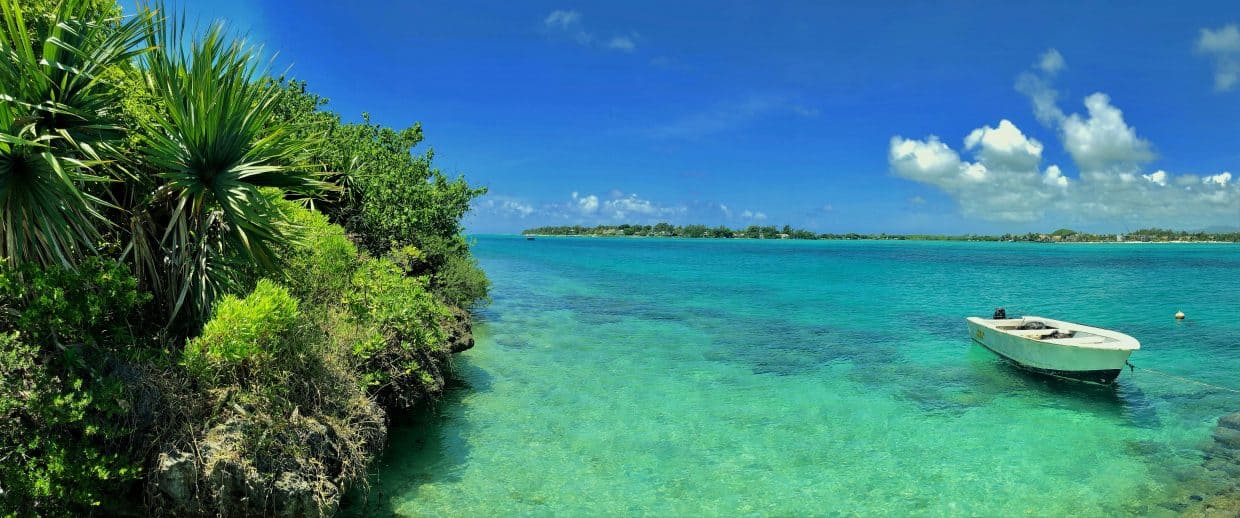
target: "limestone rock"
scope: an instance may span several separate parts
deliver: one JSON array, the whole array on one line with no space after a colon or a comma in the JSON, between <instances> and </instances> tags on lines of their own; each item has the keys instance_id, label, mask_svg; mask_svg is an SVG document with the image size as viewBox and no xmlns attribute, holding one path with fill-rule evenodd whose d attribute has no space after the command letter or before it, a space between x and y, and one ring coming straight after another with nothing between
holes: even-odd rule
<instances>
[{"instance_id":1,"label":"limestone rock","mask_svg":"<svg viewBox=\"0 0 1240 518\"><path fill-rule=\"evenodd\" d=\"M242 454L244 435L248 428L253 425L242 417L234 417L208 431L198 447L204 459L206 490L212 507L224 516L241 516L261 514L265 504L261 476L248 457Z\"/></svg>"},{"instance_id":2,"label":"limestone rock","mask_svg":"<svg viewBox=\"0 0 1240 518\"><path fill-rule=\"evenodd\" d=\"M196 496L196 487L198 476L198 468L196 459L190 454L182 451L159 453L156 463L156 467L151 477L154 488L167 498L169 504L176 510L187 511L194 507L193 500Z\"/></svg>"},{"instance_id":3,"label":"limestone rock","mask_svg":"<svg viewBox=\"0 0 1240 518\"><path fill-rule=\"evenodd\" d=\"M207 481L211 502L218 513L224 516L252 516L264 514L265 500L263 492L261 476L248 460L239 457L216 459L209 464L207 470Z\"/></svg>"},{"instance_id":4,"label":"limestone rock","mask_svg":"<svg viewBox=\"0 0 1240 518\"><path fill-rule=\"evenodd\" d=\"M445 330L448 336L448 344L452 353L456 353L467 350L473 347L475 342L472 332L472 317L468 310L456 307L451 307L452 314L449 320L445 324Z\"/></svg>"},{"instance_id":5,"label":"limestone rock","mask_svg":"<svg viewBox=\"0 0 1240 518\"><path fill-rule=\"evenodd\" d=\"M321 478L309 481L301 474L286 471L279 476L273 487L273 502L276 516L285 517L326 517L335 513L339 506L340 492L336 486Z\"/></svg>"}]
</instances>

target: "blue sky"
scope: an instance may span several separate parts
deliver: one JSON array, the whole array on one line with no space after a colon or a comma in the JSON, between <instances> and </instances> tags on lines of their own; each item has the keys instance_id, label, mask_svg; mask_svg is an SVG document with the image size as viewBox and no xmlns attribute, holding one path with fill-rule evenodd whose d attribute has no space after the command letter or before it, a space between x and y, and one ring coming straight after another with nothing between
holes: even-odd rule
<instances>
[{"instance_id":1,"label":"blue sky","mask_svg":"<svg viewBox=\"0 0 1240 518\"><path fill-rule=\"evenodd\" d=\"M1021 4L1005 2L879 3L771 2L407 2L243 1L187 2L188 12L204 19L225 18L280 55L276 59L350 121L368 111L377 122L402 127L420 120L440 168L491 189L467 219L470 232L512 232L538 225L665 221L730 225L785 224L827 232L1018 232L1066 227L1098 231L1122 231L1151 226L1197 229L1240 225L1240 128L1240 3L1136 3L1119 8L1099 2Z\"/></svg>"}]
</instances>

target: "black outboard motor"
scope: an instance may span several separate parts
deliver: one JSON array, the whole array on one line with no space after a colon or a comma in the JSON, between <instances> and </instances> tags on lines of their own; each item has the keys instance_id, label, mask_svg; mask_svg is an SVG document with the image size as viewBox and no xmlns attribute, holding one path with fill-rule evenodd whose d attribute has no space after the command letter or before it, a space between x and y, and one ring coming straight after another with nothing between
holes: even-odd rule
<instances>
[{"instance_id":1,"label":"black outboard motor","mask_svg":"<svg viewBox=\"0 0 1240 518\"><path fill-rule=\"evenodd\" d=\"M997 308L994 312L992 319L997 320L1002 320L1007 318L1005 308Z\"/></svg>"}]
</instances>

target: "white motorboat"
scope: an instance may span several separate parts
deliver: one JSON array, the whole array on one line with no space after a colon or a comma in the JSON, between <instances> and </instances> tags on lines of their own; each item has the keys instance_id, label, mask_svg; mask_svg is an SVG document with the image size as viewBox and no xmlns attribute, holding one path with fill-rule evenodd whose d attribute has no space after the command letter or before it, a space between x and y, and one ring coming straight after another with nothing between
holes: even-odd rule
<instances>
[{"instance_id":1,"label":"white motorboat","mask_svg":"<svg viewBox=\"0 0 1240 518\"><path fill-rule=\"evenodd\" d=\"M1118 377L1132 352L1140 348L1139 342L1131 336L1114 331L1037 316L1025 316L1017 318L1006 318L1005 312L1000 308L991 319L972 317L967 318L970 336L979 344L1019 367L1039 373L1094 383L1110 384Z\"/></svg>"}]
</instances>

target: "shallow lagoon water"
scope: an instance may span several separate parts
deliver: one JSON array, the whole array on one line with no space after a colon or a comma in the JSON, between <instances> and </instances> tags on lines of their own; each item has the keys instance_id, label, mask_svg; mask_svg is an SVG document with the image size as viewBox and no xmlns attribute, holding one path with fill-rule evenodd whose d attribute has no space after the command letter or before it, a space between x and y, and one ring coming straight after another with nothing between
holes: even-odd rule
<instances>
[{"instance_id":1,"label":"shallow lagoon water","mask_svg":"<svg viewBox=\"0 0 1240 518\"><path fill-rule=\"evenodd\" d=\"M456 357L457 380L444 401L395 428L367 502L354 502L354 513L414 515L651 515L790 514L1058 515L1171 514L1195 495L1210 494L1227 481L1201 465L1216 417L1240 409L1240 396L1166 378L1140 368L1149 367L1220 385L1240 385L1240 245L1060 244L537 238L482 236L473 249L494 283L492 304L477 314L477 347ZM1033 376L1008 366L969 340L963 317L988 313L1004 305L1009 315L1042 314L1120 330L1138 338L1143 346L1115 387L1096 387ZM1171 318L1178 309L1189 315L1182 323Z\"/></svg>"}]
</instances>

